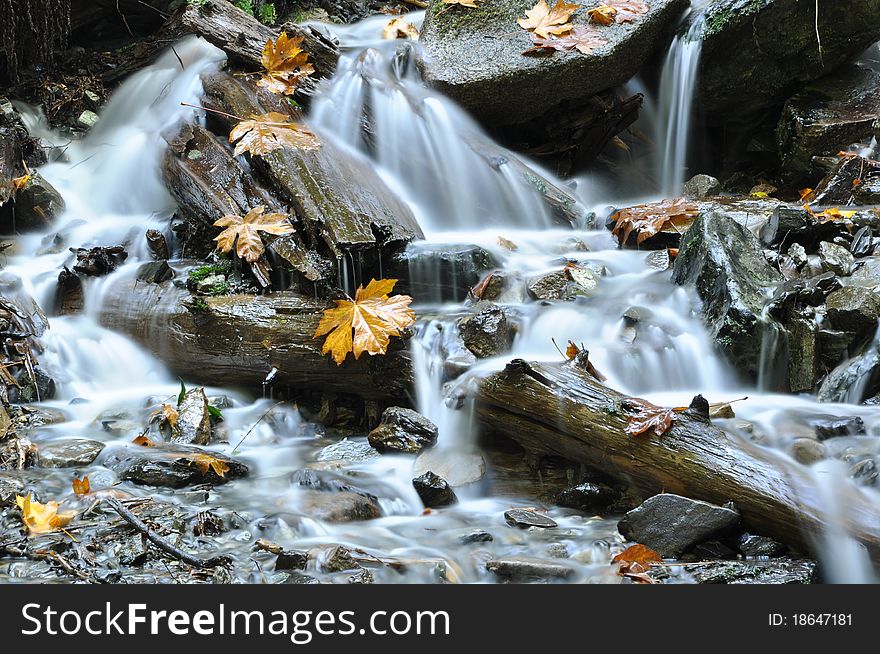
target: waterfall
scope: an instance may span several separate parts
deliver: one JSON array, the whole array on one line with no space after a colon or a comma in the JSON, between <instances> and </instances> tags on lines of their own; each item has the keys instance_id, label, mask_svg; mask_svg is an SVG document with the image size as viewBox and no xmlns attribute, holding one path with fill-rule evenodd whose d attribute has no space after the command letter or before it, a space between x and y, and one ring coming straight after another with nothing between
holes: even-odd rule
<instances>
[{"instance_id":1,"label":"waterfall","mask_svg":"<svg viewBox=\"0 0 880 654\"><path fill-rule=\"evenodd\" d=\"M667 198L680 196L682 185L688 173L687 164L688 150L691 142L693 105L702 43L701 35L705 25L703 9L707 2L695 2L689 13L690 24L685 32L677 34L670 48L662 70L658 105L660 113L656 125L655 141L657 145L656 159L657 175L660 193Z\"/></svg>"}]
</instances>

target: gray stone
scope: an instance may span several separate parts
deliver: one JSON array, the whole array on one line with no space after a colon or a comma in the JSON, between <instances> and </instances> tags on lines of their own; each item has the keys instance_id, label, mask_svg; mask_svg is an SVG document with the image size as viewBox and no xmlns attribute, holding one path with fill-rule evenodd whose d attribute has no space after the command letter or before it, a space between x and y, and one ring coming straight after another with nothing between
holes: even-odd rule
<instances>
[{"instance_id":1,"label":"gray stone","mask_svg":"<svg viewBox=\"0 0 880 654\"><path fill-rule=\"evenodd\" d=\"M406 293L423 302L462 302L486 271L497 268L498 264L492 254L486 249L474 244L435 244L423 242L415 242L394 256L387 266L387 276L400 279L396 292Z\"/></svg>"},{"instance_id":2,"label":"gray stone","mask_svg":"<svg viewBox=\"0 0 880 654\"><path fill-rule=\"evenodd\" d=\"M350 570L356 570L361 567L354 558L350 550L340 545L336 545L319 549L315 554L316 563L319 570L326 573L342 572Z\"/></svg>"},{"instance_id":3,"label":"gray stone","mask_svg":"<svg viewBox=\"0 0 880 654\"><path fill-rule=\"evenodd\" d=\"M819 418L815 418L810 421L815 430L817 439L822 440L843 436L863 434L867 432L864 422L861 417L855 416L826 416Z\"/></svg>"},{"instance_id":4,"label":"gray stone","mask_svg":"<svg viewBox=\"0 0 880 654\"><path fill-rule=\"evenodd\" d=\"M187 445L205 445L210 441L212 430L211 418L208 408L208 400L203 388L194 388L186 392L177 408L179 415L176 426L172 431L172 442Z\"/></svg>"},{"instance_id":5,"label":"gray stone","mask_svg":"<svg viewBox=\"0 0 880 654\"><path fill-rule=\"evenodd\" d=\"M436 443L438 436L438 428L429 420L414 410L398 407L390 407L383 412L380 424L370 432L368 439L371 446L381 452L388 452L419 453L423 448L431 447Z\"/></svg>"},{"instance_id":6,"label":"gray stone","mask_svg":"<svg viewBox=\"0 0 880 654\"><path fill-rule=\"evenodd\" d=\"M77 119L77 124L81 127L83 127L87 129L93 127L100 119L98 115L94 112L90 110L84 110Z\"/></svg>"},{"instance_id":7,"label":"gray stone","mask_svg":"<svg viewBox=\"0 0 880 654\"><path fill-rule=\"evenodd\" d=\"M508 351L515 335L513 326L504 309L494 305L481 309L477 314L458 320L458 328L465 346L478 358L485 358L499 355Z\"/></svg>"},{"instance_id":8,"label":"gray stone","mask_svg":"<svg viewBox=\"0 0 880 654\"><path fill-rule=\"evenodd\" d=\"M314 490L303 490L301 494L301 508L306 515L317 520L335 523L341 523L374 519L380 517L381 513L377 498L356 492L348 491L329 492Z\"/></svg>"},{"instance_id":9,"label":"gray stone","mask_svg":"<svg viewBox=\"0 0 880 654\"><path fill-rule=\"evenodd\" d=\"M379 456L379 452L367 443L360 441L355 441L346 438L325 447L316 455L316 461L335 461L358 462L365 461Z\"/></svg>"},{"instance_id":10,"label":"gray stone","mask_svg":"<svg viewBox=\"0 0 880 654\"><path fill-rule=\"evenodd\" d=\"M84 439L69 439L37 444L39 465L46 468L82 467L90 465L104 449L105 444L99 441Z\"/></svg>"},{"instance_id":11,"label":"gray stone","mask_svg":"<svg viewBox=\"0 0 880 654\"><path fill-rule=\"evenodd\" d=\"M26 488L26 484L24 480L10 473L4 472L0 472L0 507L7 506L14 506L16 503L16 496L24 493Z\"/></svg>"},{"instance_id":12,"label":"gray stone","mask_svg":"<svg viewBox=\"0 0 880 654\"><path fill-rule=\"evenodd\" d=\"M719 195L721 191L721 184L717 178L704 174L697 174L685 183L683 189L683 193L685 197L695 199L701 199Z\"/></svg>"},{"instance_id":13,"label":"gray stone","mask_svg":"<svg viewBox=\"0 0 880 654\"><path fill-rule=\"evenodd\" d=\"M635 509L628 512L618 524L619 531L628 540L640 543L656 551L664 558L677 558L701 542L726 535L738 526L740 519L739 513L733 509L672 494L665 493L651 497Z\"/></svg>"},{"instance_id":14,"label":"gray stone","mask_svg":"<svg viewBox=\"0 0 880 654\"><path fill-rule=\"evenodd\" d=\"M766 109L780 105L808 82L830 73L880 39L880 6L872 0L836 0L832 6L819 3L818 24L813 2L807 7L802 0L715 0L707 10L698 82L698 104L715 123L737 120L747 124ZM817 27L822 41L821 52L816 39Z\"/></svg>"},{"instance_id":15,"label":"gray stone","mask_svg":"<svg viewBox=\"0 0 880 654\"><path fill-rule=\"evenodd\" d=\"M827 450L824 444L811 438L803 438L795 438L788 446L788 452L796 461L804 465L811 465L819 461L824 460L827 456Z\"/></svg>"},{"instance_id":16,"label":"gray stone","mask_svg":"<svg viewBox=\"0 0 880 654\"><path fill-rule=\"evenodd\" d=\"M478 529L464 534L457 539L460 544L467 544L491 542L494 540L493 536L489 533L483 530Z\"/></svg>"},{"instance_id":17,"label":"gray stone","mask_svg":"<svg viewBox=\"0 0 880 654\"><path fill-rule=\"evenodd\" d=\"M765 336L777 340L778 364L784 371L786 348L785 337L778 325L762 318L765 303L772 290L784 280L779 272L770 267L756 238L731 218L718 211L707 214L701 214L682 238L680 251L673 268L673 282L683 285L694 285L703 303L705 322L718 347L734 368L750 379L756 380L759 372Z\"/></svg>"},{"instance_id":18,"label":"gray stone","mask_svg":"<svg viewBox=\"0 0 880 654\"><path fill-rule=\"evenodd\" d=\"M132 444L113 448L105 456L103 465L117 473L121 479L144 485L173 488L181 488L198 484L222 484L247 475L248 467L239 461L215 451L208 452L199 448L158 444L153 447L145 447ZM206 465L199 455L208 455L226 468L220 476L210 464Z\"/></svg>"},{"instance_id":19,"label":"gray stone","mask_svg":"<svg viewBox=\"0 0 880 654\"><path fill-rule=\"evenodd\" d=\"M855 261L854 257L847 248L837 244L824 241L819 244L819 254L823 270L829 271L841 276L847 276L851 274Z\"/></svg>"},{"instance_id":20,"label":"gray stone","mask_svg":"<svg viewBox=\"0 0 880 654\"><path fill-rule=\"evenodd\" d=\"M673 25L687 5L686 0L649 0L651 11L630 23L618 24L603 28L603 37L609 42L586 56L576 51L556 53L548 57L532 57L521 54L532 46L528 32L515 23L535 4L530 0L496 0L473 8L451 7L434 0L427 10L420 38L425 50L424 73L427 83L455 100L479 119L497 125L518 124L537 118L554 108L567 102L586 100L592 95L625 83L641 68L658 46L661 36ZM585 10L574 14L573 23L583 25L589 20Z\"/></svg>"},{"instance_id":21,"label":"gray stone","mask_svg":"<svg viewBox=\"0 0 880 654\"><path fill-rule=\"evenodd\" d=\"M480 453L461 451L447 448L443 449L427 449L421 453L413 464L412 476L419 476L431 470L447 481L450 486L456 488L473 483L481 479L485 473L485 461Z\"/></svg>"},{"instance_id":22,"label":"gray stone","mask_svg":"<svg viewBox=\"0 0 880 654\"><path fill-rule=\"evenodd\" d=\"M138 269L137 276L138 280L150 283L158 284L171 279L174 277L174 272L165 260L142 263Z\"/></svg>"},{"instance_id":23,"label":"gray stone","mask_svg":"<svg viewBox=\"0 0 880 654\"><path fill-rule=\"evenodd\" d=\"M751 557L778 557L785 553L786 547L782 544L769 537L752 534L745 532L738 537L736 542L739 550L744 556Z\"/></svg>"},{"instance_id":24,"label":"gray stone","mask_svg":"<svg viewBox=\"0 0 880 654\"><path fill-rule=\"evenodd\" d=\"M800 270L807 265L808 261L807 253L803 245L794 242L788 249L787 255L788 254L795 266L797 270Z\"/></svg>"},{"instance_id":25,"label":"gray stone","mask_svg":"<svg viewBox=\"0 0 880 654\"><path fill-rule=\"evenodd\" d=\"M54 224L55 220L65 209L65 203L59 192L46 180L37 173L33 173L26 184L16 192L14 210L15 230L19 232L44 230Z\"/></svg>"},{"instance_id":26,"label":"gray stone","mask_svg":"<svg viewBox=\"0 0 880 654\"><path fill-rule=\"evenodd\" d=\"M563 491L555 501L559 506L576 509L588 513L601 512L620 498L620 493L606 484L599 482L584 482Z\"/></svg>"},{"instance_id":27,"label":"gray stone","mask_svg":"<svg viewBox=\"0 0 880 654\"><path fill-rule=\"evenodd\" d=\"M486 562L486 570L508 581L553 580L558 580L568 578L574 574L574 568L559 563L523 557L507 557L499 559L493 559Z\"/></svg>"},{"instance_id":28,"label":"gray stone","mask_svg":"<svg viewBox=\"0 0 880 654\"><path fill-rule=\"evenodd\" d=\"M847 286L835 291L828 295L826 302L826 315L831 326L836 330L854 333L856 341L864 341L872 337L877 330L878 320L880 313L880 299L872 290L857 286Z\"/></svg>"},{"instance_id":29,"label":"gray stone","mask_svg":"<svg viewBox=\"0 0 880 654\"><path fill-rule=\"evenodd\" d=\"M429 508L438 508L455 504L458 500L454 492L448 483L442 478L430 471L412 480L413 485L424 505Z\"/></svg>"},{"instance_id":30,"label":"gray stone","mask_svg":"<svg viewBox=\"0 0 880 654\"><path fill-rule=\"evenodd\" d=\"M848 471L848 475L859 483L866 486L874 486L878 477L878 467L876 461L872 456L859 461L851 466Z\"/></svg>"},{"instance_id":31,"label":"gray stone","mask_svg":"<svg viewBox=\"0 0 880 654\"><path fill-rule=\"evenodd\" d=\"M696 583L705 584L810 584L816 582L816 562L811 560L776 559L771 561L720 561L707 565L683 566L685 573L692 575Z\"/></svg>"},{"instance_id":32,"label":"gray stone","mask_svg":"<svg viewBox=\"0 0 880 654\"><path fill-rule=\"evenodd\" d=\"M283 550L277 555L275 567L276 570L304 570L308 562L308 552L293 550Z\"/></svg>"},{"instance_id":33,"label":"gray stone","mask_svg":"<svg viewBox=\"0 0 880 654\"><path fill-rule=\"evenodd\" d=\"M504 512L504 517L506 522L511 526L518 527L524 529L532 527L545 528L553 528L557 527L557 523L550 518L542 514L532 511L524 509L512 509Z\"/></svg>"},{"instance_id":34,"label":"gray stone","mask_svg":"<svg viewBox=\"0 0 880 654\"><path fill-rule=\"evenodd\" d=\"M820 386L817 396L820 402L835 402L860 403L880 392L880 354L876 343L869 346L864 353L842 363L829 373Z\"/></svg>"},{"instance_id":35,"label":"gray stone","mask_svg":"<svg viewBox=\"0 0 880 654\"><path fill-rule=\"evenodd\" d=\"M537 300L559 300L564 298L569 281L562 270L537 276L527 282L527 288L530 296Z\"/></svg>"}]
</instances>

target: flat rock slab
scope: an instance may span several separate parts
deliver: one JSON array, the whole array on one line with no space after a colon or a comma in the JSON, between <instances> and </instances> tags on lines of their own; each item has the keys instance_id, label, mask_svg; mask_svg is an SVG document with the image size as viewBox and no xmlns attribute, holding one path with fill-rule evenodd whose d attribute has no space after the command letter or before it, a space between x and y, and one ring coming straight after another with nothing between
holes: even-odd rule
<instances>
[{"instance_id":1,"label":"flat rock slab","mask_svg":"<svg viewBox=\"0 0 880 654\"><path fill-rule=\"evenodd\" d=\"M558 523L546 516L536 512L524 509L512 509L504 512L505 521L511 526L518 527L524 529L531 527L546 528L556 528Z\"/></svg>"},{"instance_id":2,"label":"flat rock slab","mask_svg":"<svg viewBox=\"0 0 880 654\"><path fill-rule=\"evenodd\" d=\"M474 8L445 5L435 0L428 7L420 38L425 50L424 73L427 83L454 99L482 121L505 125L522 123L538 117L564 102L582 100L628 81L651 56L660 43L660 38L681 15L689 3L685 0L647 0L650 11L632 22L600 28L602 37L609 42L588 56L577 51L555 53L545 57L523 56L523 52L532 47L528 32L517 24L517 20L536 4L534 0L493 0ZM586 8L581 8L572 18L573 24L587 24Z\"/></svg>"},{"instance_id":3,"label":"flat rock slab","mask_svg":"<svg viewBox=\"0 0 880 654\"><path fill-rule=\"evenodd\" d=\"M486 569L499 577L508 581L557 580L571 577L575 571L572 567L557 563L534 559L515 557L495 559L486 562Z\"/></svg>"},{"instance_id":4,"label":"flat rock slab","mask_svg":"<svg viewBox=\"0 0 880 654\"><path fill-rule=\"evenodd\" d=\"M38 444L39 466L47 468L59 468L85 466L90 465L104 449L105 444L99 441L84 439L67 439L51 442Z\"/></svg>"},{"instance_id":5,"label":"flat rock slab","mask_svg":"<svg viewBox=\"0 0 880 654\"><path fill-rule=\"evenodd\" d=\"M628 540L646 545L657 552L664 558L677 558L701 542L727 534L740 523L740 514L732 509L672 494L665 493L653 496L625 515L618 525L619 532Z\"/></svg>"},{"instance_id":6,"label":"flat rock slab","mask_svg":"<svg viewBox=\"0 0 880 654\"><path fill-rule=\"evenodd\" d=\"M204 450L197 448L163 444L153 447L130 445L118 447L107 453L103 461L104 465L118 474L120 478L139 484L162 487L179 488L203 483L222 484L234 479L246 476L249 470L245 464L217 452ZM214 460L226 467L221 476L209 462Z\"/></svg>"},{"instance_id":7,"label":"flat rock slab","mask_svg":"<svg viewBox=\"0 0 880 654\"><path fill-rule=\"evenodd\" d=\"M720 561L705 565L682 566L682 572L690 576L699 584L810 584L815 582L817 565L815 561L804 559L779 559L772 561ZM657 578L670 569L659 565L651 568L651 576Z\"/></svg>"}]
</instances>

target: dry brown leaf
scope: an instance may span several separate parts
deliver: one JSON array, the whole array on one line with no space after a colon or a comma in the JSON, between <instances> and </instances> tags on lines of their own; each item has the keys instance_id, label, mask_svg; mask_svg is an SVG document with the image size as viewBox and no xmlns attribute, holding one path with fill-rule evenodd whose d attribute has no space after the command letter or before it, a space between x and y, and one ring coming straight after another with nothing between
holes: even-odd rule
<instances>
[{"instance_id":1,"label":"dry brown leaf","mask_svg":"<svg viewBox=\"0 0 880 654\"><path fill-rule=\"evenodd\" d=\"M573 341L569 340L565 351L565 355L569 360L573 360L581 351L581 350Z\"/></svg>"},{"instance_id":2,"label":"dry brown leaf","mask_svg":"<svg viewBox=\"0 0 880 654\"><path fill-rule=\"evenodd\" d=\"M29 493L27 497L16 496L16 502L22 514L22 520L29 534L37 534L50 533L61 529L68 524L75 515L75 512L65 512L59 513L59 503L52 501L42 504L33 500Z\"/></svg>"},{"instance_id":3,"label":"dry brown leaf","mask_svg":"<svg viewBox=\"0 0 880 654\"><path fill-rule=\"evenodd\" d=\"M497 238L498 245L511 252L517 251L520 248L517 244L501 236Z\"/></svg>"},{"instance_id":4,"label":"dry brown leaf","mask_svg":"<svg viewBox=\"0 0 880 654\"><path fill-rule=\"evenodd\" d=\"M683 231L693 223L699 210L697 205L687 201L683 198L672 200L663 200L659 202L639 205L619 210L610 217L616 222L611 234L618 236L619 244L624 245L634 231L636 235L636 244L640 244L665 229L673 229L677 231Z\"/></svg>"},{"instance_id":5,"label":"dry brown leaf","mask_svg":"<svg viewBox=\"0 0 880 654\"><path fill-rule=\"evenodd\" d=\"M630 417L625 428L625 432L633 436L640 436L650 432L659 437L664 436L670 429L675 418L675 410L657 406L645 400L637 398L629 398L624 402L630 407L636 410L636 414Z\"/></svg>"},{"instance_id":6,"label":"dry brown leaf","mask_svg":"<svg viewBox=\"0 0 880 654\"><path fill-rule=\"evenodd\" d=\"M414 25L399 17L389 21L383 29L382 38L386 40L402 39L417 40L419 37L419 31Z\"/></svg>"},{"instance_id":7,"label":"dry brown leaf","mask_svg":"<svg viewBox=\"0 0 880 654\"><path fill-rule=\"evenodd\" d=\"M832 221L838 221L851 219L857 212L855 211L842 211L837 207L825 209L823 212L816 213L809 209L809 213L817 219L821 223Z\"/></svg>"},{"instance_id":8,"label":"dry brown leaf","mask_svg":"<svg viewBox=\"0 0 880 654\"><path fill-rule=\"evenodd\" d=\"M163 403L161 407L153 412L150 416L150 422L158 418L161 422L165 422L173 429L176 425L179 418L179 413L176 408L169 404Z\"/></svg>"},{"instance_id":9,"label":"dry brown leaf","mask_svg":"<svg viewBox=\"0 0 880 654\"><path fill-rule=\"evenodd\" d=\"M570 32L559 37L543 38L534 33L530 34L533 47L523 52L524 55L545 54L555 51L568 51L575 49L584 54L592 54L593 50L605 45L609 42L601 37L601 33L596 29L589 26L579 26L573 27Z\"/></svg>"},{"instance_id":10,"label":"dry brown leaf","mask_svg":"<svg viewBox=\"0 0 880 654\"><path fill-rule=\"evenodd\" d=\"M72 484L73 492L77 495L86 495L90 493L90 483L88 475L85 475L82 479L76 478L73 479Z\"/></svg>"},{"instance_id":11,"label":"dry brown leaf","mask_svg":"<svg viewBox=\"0 0 880 654\"><path fill-rule=\"evenodd\" d=\"M617 10L613 7L607 4L604 4L588 10L587 13L591 21L608 27L614 23Z\"/></svg>"},{"instance_id":12,"label":"dry brown leaf","mask_svg":"<svg viewBox=\"0 0 880 654\"><path fill-rule=\"evenodd\" d=\"M263 232L279 236L289 234L295 231L289 220L289 215L282 213L276 213L264 214L266 207L262 205L252 209L243 217L236 214L230 214L222 217L215 222L213 226L226 228L213 240L217 242L217 250L224 253L230 252L235 248L237 255L251 263L255 263L266 250L259 232Z\"/></svg>"},{"instance_id":13,"label":"dry brown leaf","mask_svg":"<svg viewBox=\"0 0 880 654\"><path fill-rule=\"evenodd\" d=\"M136 445L147 447L155 447L155 442L149 439L146 435L141 435L133 439L132 443Z\"/></svg>"},{"instance_id":14,"label":"dry brown leaf","mask_svg":"<svg viewBox=\"0 0 880 654\"><path fill-rule=\"evenodd\" d=\"M331 353L337 365L341 365L350 351L357 359L365 352L371 355L384 354L392 336L399 335L401 331L414 323L416 318L413 310L409 308L412 298L405 295L388 296L398 280L393 279L372 280L367 287L358 287L354 300L336 300L336 307L325 310L313 338L327 335L322 350L323 354Z\"/></svg>"},{"instance_id":15,"label":"dry brown leaf","mask_svg":"<svg viewBox=\"0 0 880 654\"><path fill-rule=\"evenodd\" d=\"M811 201L815 196L815 189L808 187L799 191L800 201L807 202Z\"/></svg>"},{"instance_id":16,"label":"dry brown leaf","mask_svg":"<svg viewBox=\"0 0 880 654\"><path fill-rule=\"evenodd\" d=\"M570 22L571 16L579 9L580 5L567 3L563 0L558 0L552 9L545 0L540 0L533 8L525 12L527 18L520 18L516 21L523 28L543 38L549 38L552 34L557 36L569 33L574 28Z\"/></svg>"},{"instance_id":17,"label":"dry brown leaf","mask_svg":"<svg viewBox=\"0 0 880 654\"><path fill-rule=\"evenodd\" d=\"M448 8L456 5L471 8L478 8L477 2L483 0L441 0L443 4L447 6L446 8Z\"/></svg>"},{"instance_id":18,"label":"dry brown leaf","mask_svg":"<svg viewBox=\"0 0 880 654\"><path fill-rule=\"evenodd\" d=\"M264 68L263 76L256 84L274 93L289 95L293 94L300 82L315 72L312 64L307 63L309 54L300 49L304 36L289 38L285 32L281 32L276 42L270 38L264 46L261 62Z\"/></svg>"},{"instance_id":19,"label":"dry brown leaf","mask_svg":"<svg viewBox=\"0 0 880 654\"><path fill-rule=\"evenodd\" d=\"M639 16L648 13L649 9L648 5L644 2L640 0L606 0L606 4L612 7L615 11L614 18L615 22L620 23L632 22Z\"/></svg>"},{"instance_id":20,"label":"dry brown leaf","mask_svg":"<svg viewBox=\"0 0 880 654\"><path fill-rule=\"evenodd\" d=\"M30 181L31 177L31 173L27 173L19 177L14 178L11 180L14 190L17 191L21 190Z\"/></svg>"},{"instance_id":21,"label":"dry brown leaf","mask_svg":"<svg viewBox=\"0 0 880 654\"><path fill-rule=\"evenodd\" d=\"M320 148L320 143L314 133L304 126L290 121L288 117L278 112L270 112L263 115L253 115L250 120L241 121L232 130L229 137L229 143L238 142L234 152L235 156L248 152L253 155L261 156L278 149L290 147L306 150L314 150Z\"/></svg>"},{"instance_id":22,"label":"dry brown leaf","mask_svg":"<svg viewBox=\"0 0 880 654\"><path fill-rule=\"evenodd\" d=\"M211 455L200 453L190 457L190 461L199 468L201 472L207 474L210 468L219 477L223 478L230 468L226 462Z\"/></svg>"},{"instance_id":23,"label":"dry brown leaf","mask_svg":"<svg viewBox=\"0 0 880 654\"><path fill-rule=\"evenodd\" d=\"M646 546L641 544L634 544L613 557L611 563L631 563L648 564L662 562L662 558L657 552Z\"/></svg>"}]
</instances>

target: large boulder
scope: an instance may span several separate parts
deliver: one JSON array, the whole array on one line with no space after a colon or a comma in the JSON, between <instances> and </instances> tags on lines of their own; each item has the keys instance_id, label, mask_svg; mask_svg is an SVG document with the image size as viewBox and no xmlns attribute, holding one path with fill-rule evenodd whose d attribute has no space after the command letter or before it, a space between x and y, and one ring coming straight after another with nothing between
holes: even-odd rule
<instances>
[{"instance_id":1,"label":"large boulder","mask_svg":"<svg viewBox=\"0 0 880 654\"><path fill-rule=\"evenodd\" d=\"M880 73L866 66L851 65L812 83L786 102L777 129L783 168L787 175L798 178L811 172L813 156L832 156L854 143L868 143L874 135L880 135Z\"/></svg>"},{"instance_id":2,"label":"large boulder","mask_svg":"<svg viewBox=\"0 0 880 654\"><path fill-rule=\"evenodd\" d=\"M808 82L826 75L880 38L880 4L875 0L842 0L815 3L808 0L717 0L707 9L698 82L700 105L715 122L733 118L744 121L766 109L779 105Z\"/></svg>"},{"instance_id":3,"label":"large boulder","mask_svg":"<svg viewBox=\"0 0 880 654\"><path fill-rule=\"evenodd\" d=\"M420 38L425 48L424 73L427 83L454 99L482 121L500 125L518 124L533 120L564 103L584 101L598 93L625 83L637 72L659 46L661 39L689 4L686 0L648 0L650 11L632 22L602 27L602 36L609 42L586 55L575 50L544 57L523 56L523 52L533 46L528 33L516 21L535 5L535 0L494 0L473 8L446 5L438 0L434 0L428 8ZM573 16L573 24L585 24L588 18L584 8Z\"/></svg>"},{"instance_id":4,"label":"large boulder","mask_svg":"<svg viewBox=\"0 0 880 654\"><path fill-rule=\"evenodd\" d=\"M784 367L786 344L784 331L773 321L763 316L764 308L773 291L783 280L781 274L768 264L758 240L747 230L730 217L719 211L700 215L682 238L680 251L673 268L673 281L678 284L694 285L703 304L704 320L718 347L734 368L752 380L758 379L765 340L776 340L774 349Z\"/></svg>"}]
</instances>

